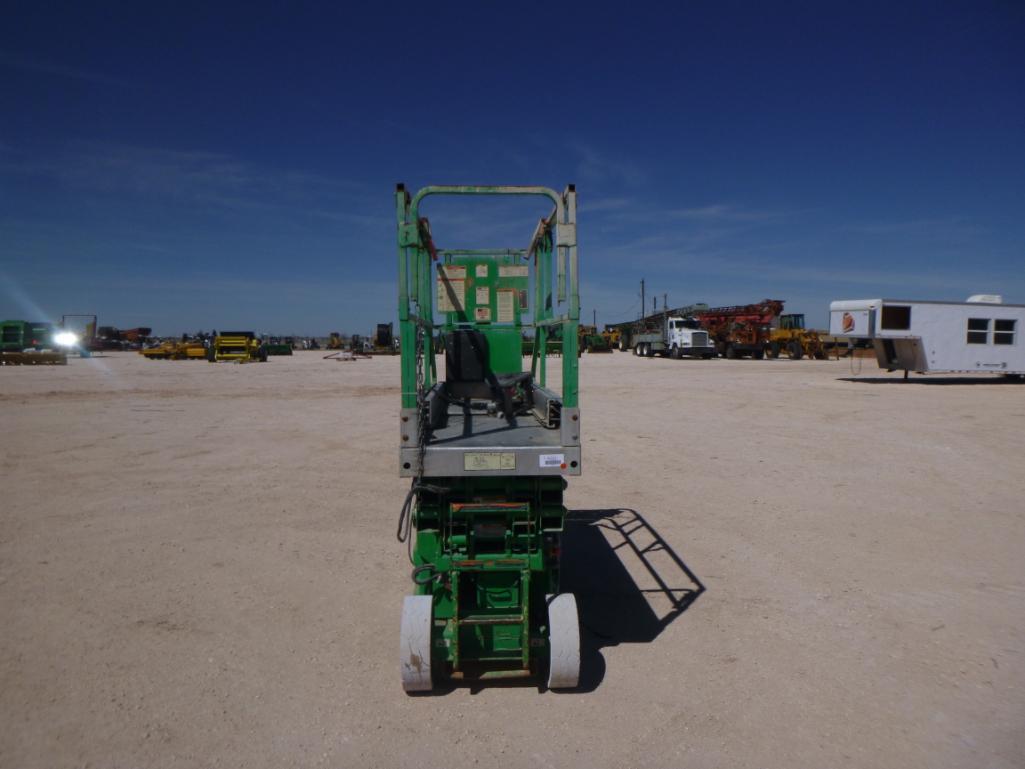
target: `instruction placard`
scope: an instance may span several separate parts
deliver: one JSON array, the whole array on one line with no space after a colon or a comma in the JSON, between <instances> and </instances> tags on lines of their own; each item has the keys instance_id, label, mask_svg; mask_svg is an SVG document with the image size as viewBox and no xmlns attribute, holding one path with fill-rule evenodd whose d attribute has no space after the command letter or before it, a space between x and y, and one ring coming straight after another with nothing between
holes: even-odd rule
<instances>
[{"instance_id":1,"label":"instruction placard","mask_svg":"<svg viewBox=\"0 0 1025 769\"><path fill-rule=\"evenodd\" d=\"M475 304L479 306L490 306L490 288L487 286L477 286L475 294Z\"/></svg>"},{"instance_id":2,"label":"instruction placard","mask_svg":"<svg viewBox=\"0 0 1025 769\"><path fill-rule=\"evenodd\" d=\"M499 290L497 293L497 322L502 323L510 323L515 321L515 304L516 292L513 290Z\"/></svg>"},{"instance_id":3,"label":"instruction placard","mask_svg":"<svg viewBox=\"0 0 1025 769\"><path fill-rule=\"evenodd\" d=\"M525 278L529 277L529 266L525 265L499 265L499 277L504 278Z\"/></svg>"},{"instance_id":4,"label":"instruction placard","mask_svg":"<svg viewBox=\"0 0 1025 769\"><path fill-rule=\"evenodd\" d=\"M446 280L439 277L438 284L438 293L437 302L438 310L442 312L459 312L463 310L463 301L465 286L464 280Z\"/></svg>"}]
</instances>

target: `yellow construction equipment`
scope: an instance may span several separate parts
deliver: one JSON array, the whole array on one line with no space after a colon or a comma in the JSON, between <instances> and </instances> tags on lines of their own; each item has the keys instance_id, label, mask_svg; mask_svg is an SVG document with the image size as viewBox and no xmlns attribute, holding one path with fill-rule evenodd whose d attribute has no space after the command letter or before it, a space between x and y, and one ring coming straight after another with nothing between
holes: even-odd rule
<instances>
[{"instance_id":1,"label":"yellow construction equipment","mask_svg":"<svg viewBox=\"0 0 1025 769\"><path fill-rule=\"evenodd\" d=\"M826 355L822 339L816 330L805 328L805 319L803 314L783 314L778 317L778 325L770 329L769 336L765 349L765 355L770 358L778 358L782 352L786 352L791 359L798 360L805 356L817 359L825 359Z\"/></svg>"},{"instance_id":2,"label":"yellow construction equipment","mask_svg":"<svg viewBox=\"0 0 1025 769\"><path fill-rule=\"evenodd\" d=\"M208 351L203 342L195 341L172 341L163 342L156 346L139 350L139 354L148 359L155 360L202 360L207 358Z\"/></svg>"},{"instance_id":3,"label":"yellow construction equipment","mask_svg":"<svg viewBox=\"0 0 1025 769\"><path fill-rule=\"evenodd\" d=\"M226 361L243 363L252 362L265 362L267 358L267 352L260 339L251 331L220 332L214 339L210 348L207 353L207 359L212 362Z\"/></svg>"}]
</instances>

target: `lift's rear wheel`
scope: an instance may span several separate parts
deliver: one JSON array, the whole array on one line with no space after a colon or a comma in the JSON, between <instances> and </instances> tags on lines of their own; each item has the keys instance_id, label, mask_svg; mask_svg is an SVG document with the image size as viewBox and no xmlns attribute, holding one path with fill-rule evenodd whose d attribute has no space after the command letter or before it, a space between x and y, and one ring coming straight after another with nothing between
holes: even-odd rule
<instances>
[{"instance_id":1,"label":"lift's rear wheel","mask_svg":"<svg viewBox=\"0 0 1025 769\"><path fill-rule=\"evenodd\" d=\"M572 688L578 686L580 663L580 639L577 606L574 594L564 593L549 598L548 605L549 640L550 659L548 685L549 689Z\"/></svg>"},{"instance_id":2,"label":"lift's rear wheel","mask_svg":"<svg viewBox=\"0 0 1025 769\"><path fill-rule=\"evenodd\" d=\"M803 356L803 349L801 344L798 340L793 340L789 343L788 348L790 358L794 360L800 360Z\"/></svg>"},{"instance_id":3,"label":"lift's rear wheel","mask_svg":"<svg viewBox=\"0 0 1025 769\"><path fill-rule=\"evenodd\" d=\"M400 670L403 689L407 692L430 691L433 687L431 673L431 636L433 597L429 596L406 596L404 600L400 634Z\"/></svg>"}]
</instances>

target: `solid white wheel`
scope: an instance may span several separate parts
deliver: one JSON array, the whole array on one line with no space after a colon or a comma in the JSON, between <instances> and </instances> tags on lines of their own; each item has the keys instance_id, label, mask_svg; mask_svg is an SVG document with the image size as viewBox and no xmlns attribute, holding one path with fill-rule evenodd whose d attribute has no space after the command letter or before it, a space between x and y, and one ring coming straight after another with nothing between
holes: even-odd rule
<instances>
[{"instance_id":1,"label":"solid white wheel","mask_svg":"<svg viewBox=\"0 0 1025 769\"><path fill-rule=\"evenodd\" d=\"M564 593L549 598L548 605L549 639L550 660L548 684L549 689L573 688L578 685L580 665L580 638L577 606L574 594Z\"/></svg>"},{"instance_id":2,"label":"solid white wheel","mask_svg":"<svg viewBox=\"0 0 1025 769\"><path fill-rule=\"evenodd\" d=\"M400 670L403 689L407 692L429 691L433 688L431 674L431 636L433 596L406 596L404 600L400 634Z\"/></svg>"}]
</instances>

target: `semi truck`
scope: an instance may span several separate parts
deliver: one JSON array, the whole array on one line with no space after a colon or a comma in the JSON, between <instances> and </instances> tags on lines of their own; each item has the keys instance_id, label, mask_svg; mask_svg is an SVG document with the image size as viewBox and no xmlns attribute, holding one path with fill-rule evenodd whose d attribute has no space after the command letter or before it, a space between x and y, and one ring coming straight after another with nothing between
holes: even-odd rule
<instances>
[{"instance_id":1,"label":"semi truck","mask_svg":"<svg viewBox=\"0 0 1025 769\"><path fill-rule=\"evenodd\" d=\"M698 357L706 359L714 357L715 351L706 332L695 319L666 314L655 322L649 322L635 328L621 332L621 346L625 337L628 347L633 349L635 355L646 357L660 355L678 359L682 357Z\"/></svg>"}]
</instances>

